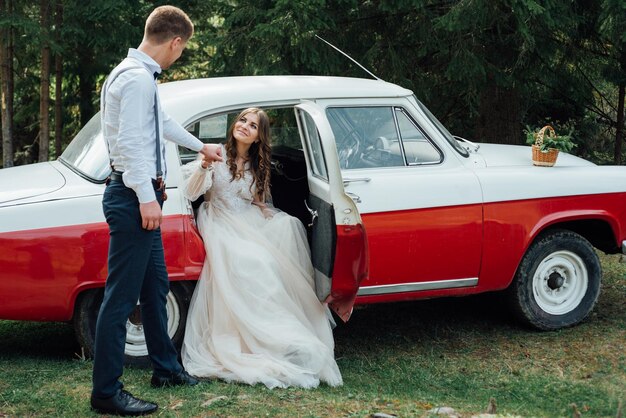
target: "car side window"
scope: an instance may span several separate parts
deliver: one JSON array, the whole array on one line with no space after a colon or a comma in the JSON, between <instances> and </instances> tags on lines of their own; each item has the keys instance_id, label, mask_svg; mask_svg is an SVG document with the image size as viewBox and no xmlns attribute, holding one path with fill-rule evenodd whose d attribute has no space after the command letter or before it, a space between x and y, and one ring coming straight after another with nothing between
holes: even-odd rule
<instances>
[{"instance_id":1,"label":"car side window","mask_svg":"<svg viewBox=\"0 0 626 418\"><path fill-rule=\"evenodd\" d=\"M442 161L438 150L431 144L408 116L402 109L389 106L377 107L331 107L326 110L328 119L335 138L341 170L384 167L396 167Z\"/></svg>"},{"instance_id":2,"label":"car side window","mask_svg":"<svg viewBox=\"0 0 626 418\"><path fill-rule=\"evenodd\" d=\"M292 106L281 108L264 108L270 120L270 131L272 148L281 147L297 149L302 149L302 145ZM204 143L225 143L228 133L228 129L237 116L244 109L238 109L230 112L206 116L195 122L187 126L187 130ZM180 146L178 148L181 164L187 163L196 159L197 153L184 147Z\"/></svg>"}]
</instances>

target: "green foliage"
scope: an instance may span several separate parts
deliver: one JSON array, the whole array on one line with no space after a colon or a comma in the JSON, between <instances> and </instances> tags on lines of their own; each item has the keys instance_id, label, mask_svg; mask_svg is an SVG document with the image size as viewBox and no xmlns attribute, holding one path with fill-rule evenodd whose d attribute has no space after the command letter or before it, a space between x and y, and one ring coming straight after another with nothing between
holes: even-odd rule
<instances>
[{"instance_id":1,"label":"green foliage","mask_svg":"<svg viewBox=\"0 0 626 418\"><path fill-rule=\"evenodd\" d=\"M599 26L598 31L603 40L607 42L606 48L609 55L604 72L609 80L617 84L626 83L626 3L622 0L604 0L602 3L602 8L599 21Z\"/></svg>"},{"instance_id":2,"label":"green foliage","mask_svg":"<svg viewBox=\"0 0 626 418\"><path fill-rule=\"evenodd\" d=\"M545 129L540 148L542 152L547 152L551 149L556 149L565 152L571 152L576 145L573 141L573 130L571 130L566 134L562 135L557 133L553 134L549 129ZM540 129L534 130L527 126L524 132L526 135L526 143L529 145L537 144Z\"/></svg>"},{"instance_id":3,"label":"green foliage","mask_svg":"<svg viewBox=\"0 0 626 418\"><path fill-rule=\"evenodd\" d=\"M165 74L163 81L187 78L274 74L305 74L368 77L361 69L314 37L316 33L336 45L381 78L412 90L452 132L483 142L522 143L522 126L541 126L546 118L576 130L579 155L604 163L605 149L613 149L617 116L617 87L626 80L626 3L622 0L583 1L495 0L454 1L436 0L313 0L309 1L265 0L170 1L186 10L196 25L196 33L179 62ZM51 49L64 58L63 95L65 142L97 111L100 85L110 69L141 41L144 19L154 7L165 2L154 0L104 0L97 2L64 0L64 22L61 28L52 27ZM39 2L35 0L16 1L13 15L0 15L0 27L13 27L15 34L16 149L25 157L20 162L28 162L27 154L38 133L37 109L40 53Z\"/></svg>"},{"instance_id":4,"label":"green foliage","mask_svg":"<svg viewBox=\"0 0 626 418\"><path fill-rule=\"evenodd\" d=\"M208 71L215 75L293 74L315 73L319 67L325 67L326 52L317 47L321 44L313 38L315 33L336 30L333 20L328 18L329 11L324 0L308 1L260 1L245 0L237 2L225 1L215 1L207 11L209 16L220 16L219 20L214 18L203 24L207 32L200 35L199 43L203 44L203 50L209 60L207 64Z\"/></svg>"}]
</instances>

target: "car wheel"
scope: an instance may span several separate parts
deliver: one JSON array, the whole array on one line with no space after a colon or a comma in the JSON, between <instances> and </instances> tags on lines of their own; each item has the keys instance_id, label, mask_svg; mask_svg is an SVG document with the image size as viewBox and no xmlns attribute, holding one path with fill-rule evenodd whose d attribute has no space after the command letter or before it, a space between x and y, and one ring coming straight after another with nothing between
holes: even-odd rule
<instances>
[{"instance_id":1,"label":"car wheel","mask_svg":"<svg viewBox=\"0 0 626 418\"><path fill-rule=\"evenodd\" d=\"M77 340L82 348L85 357L93 358L96 321L103 297L104 289L92 289L83 293L77 302L73 323ZM193 292L193 283L187 282L172 282L166 299L167 321L168 333L178 350L182 344L189 303ZM139 303L129 317L126 325L127 331L125 349L125 363L135 365L149 365L148 352L143 331Z\"/></svg>"},{"instance_id":2,"label":"car wheel","mask_svg":"<svg viewBox=\"0 0 626 418\"><path fill-rule=\"evenodd\" d=\"M585 319L593 309L600 293L602 272L599 259L594 249L586 239L574 232L563 230L556 230L541 236L530 246L518 268L515 278L509 289L513 312L525 323L542 330L553 330L574 325Z\"/></svg>"}]
</instances>

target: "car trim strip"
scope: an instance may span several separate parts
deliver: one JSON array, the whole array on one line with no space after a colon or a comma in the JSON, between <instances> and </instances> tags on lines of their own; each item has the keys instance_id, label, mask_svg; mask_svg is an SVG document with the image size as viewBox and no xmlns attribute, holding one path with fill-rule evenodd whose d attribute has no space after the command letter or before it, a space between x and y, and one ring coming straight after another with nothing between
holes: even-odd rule
<instances>
[{"instance_id":1,"label":"car trim strip","mask_svg":"<svg viewBox=\"0 0 626 418\"><path fill-rule=\"evenodd\" d=\"M397 293L430 290L476 286L478 283L478 278L465 278L467 279L444 280L440 281L420 282L396 284L388 285L368 286L361 287L358 292L358 296L378 295L380 294Z\"/></svg>"}]
</instances>

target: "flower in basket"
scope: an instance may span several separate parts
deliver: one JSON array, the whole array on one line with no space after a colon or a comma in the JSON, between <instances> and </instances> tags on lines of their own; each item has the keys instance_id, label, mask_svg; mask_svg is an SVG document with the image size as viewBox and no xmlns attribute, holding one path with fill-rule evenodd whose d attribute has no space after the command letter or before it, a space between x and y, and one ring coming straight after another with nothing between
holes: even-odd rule
<instances>
[{"instance_id":1,"label":"flower in basket","mask_svg":"<svg viewBox=\"0 0 626 418\"><path fill-rule=\"evenodd\" d=\"M532 156L533 164L539 166L552 166L555 164L559 151L570 152L576 145L572 140L573 129L567 135L557 135L555 131L549 124L536 131L533 131L527 127L525 131L526 135L526 142L532 146Z\"/></svg>"}]
</instances>

